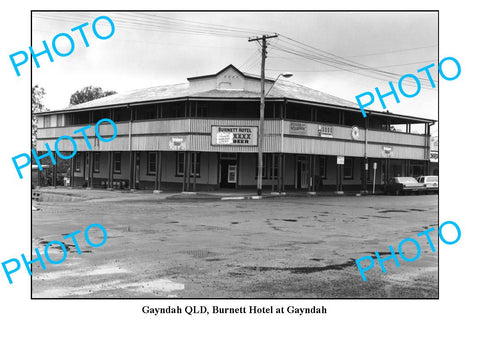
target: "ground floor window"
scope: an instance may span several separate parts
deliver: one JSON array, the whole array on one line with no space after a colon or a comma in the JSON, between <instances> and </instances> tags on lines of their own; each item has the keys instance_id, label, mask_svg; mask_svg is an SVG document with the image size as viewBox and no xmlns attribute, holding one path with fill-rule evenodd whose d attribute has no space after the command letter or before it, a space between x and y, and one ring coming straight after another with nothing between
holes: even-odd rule
<instances>
[{"instance_id":1,"label":"ground floor window","mask_svg":"<svg viewBox=\"0 0 480 340\"><path fill-rule=\"evenodd\" d=\"M263 159L262 178L265 179L277 179L278 177L279 162L279 158L277 154L273 154L267 153L269 154L263 154ZM257 178L258 170L258 157L256 157L257 164L256 167L257 171L256 172L255 178Z\"/></svg>"},{"instance_id":2,"label":"ground floor window","mask_svg":"<svg viewBox=\"0 0 480 340\"><path fill-rule=\"evenodd\" d=\"M147 175L154 175L156 174L157 166L157 153L155 152L148 152L148 159L147 164L148 162L147 169Z\"/></svg>"},{"instance_id":3,"label":"ground floor window","mask_svg":"<svg viewBox=\"0 0 480 340\"><path fill-rule=\"evenodd\" d=\"M76 154L78 155L74 156L74 171L76 172L80 172L81 168L81 156L80 154Z\"/></svg>"},{"instance_id":4,"label":"ground floor window","mask_svg":"<svg viewBox=\"0 0 480 340\"><path fill-rule=\"evenodd\" d=\"M319 175L321 179L326 179L327 177L327 170L326 172L327 166L327 158L324 156L320 156L319 159L318 163L319 165Z\"/></svg>"},{"instance_id":5,"label":"ground floor window","mask_svg":"<svg viewBox=\"0 0 480 340\"><path fill-rule=\"evenodd\" d=\"M417 177L425 174L425 165L424 161L416 161L412 160L411 162L410 160L410 171L413 177Z\"/></svg>"},{"instance_id":6,"label":"ground floor window","mask_svg":"<svg viewBox=\"0 0 480 340\"><path fill-rule=\"evenodd\" d=\"M353 173L354 169L353 164L353 158L347 157L345 157L344 162L344 179L353 179Z\"/></svg>"},{"instance_id":7,"label":"ground floor window","mask_svg":"<svg viewBox=\"0 0 480 340\"><path fill-rule=\"evenodd\" d=\"M114 152L114 173L119 174L121 173L121 152Z\"/></svg>"},{"instance_id":8,"label":"ground floor window","mask_svg":"<svg viewBox=\"0 0 480 340\"><path fill-rule=\"evenodd\" d=\"M100 154L99 152L95 152L93 155L93 172L98 173L100 172Z\"/></svg>"},{"instance_id":9,"label":"ground floor window","mask_svg":"<svg viewBox=\"0 0 480 340\"><path fill-rule=\"evenodd\" d=\"M186 153L184 152L178 152L177 154L176 167L176 175L178 176L182 176L184 175L185 165L185 161L189 162L187 161L189 160L185 157ZM196 177L200 177L200 164L201 154L197 152L196 159L196 166L194 163L194 153L190 153L191 159L190 166L191 164L190 175L194 177L194 168L196 171Z\"/></svg>"}]
</instances>

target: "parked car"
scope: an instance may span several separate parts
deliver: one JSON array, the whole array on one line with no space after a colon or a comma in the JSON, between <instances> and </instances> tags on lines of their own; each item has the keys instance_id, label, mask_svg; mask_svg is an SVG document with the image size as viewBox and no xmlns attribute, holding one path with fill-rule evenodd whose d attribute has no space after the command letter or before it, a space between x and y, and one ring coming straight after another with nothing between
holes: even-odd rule
<instances>
[{"instance_id":1,"label":"parked car","mask_svg":"<svg viewBox=\"0 0 480 340\"><path fill-rule=\"evenodd\" d=\"M414 192L415 193L421 193L425 190L424 185L419 183L415 178L411 177L393 177L388 180L387 184L385 184L384 189L384 193L389 194L396 194L396 195Z\"/></svg>"},{"instance_id":2,"label":"parked car","mask_svg":"<svg viewBox=\"0 0 480 340\"><path fill-rule=\"evenodd\" d=\"M421 176L417 178L417 181L424 186L424 189L426 193L438 193L439 189L438 176Z\"/></svg>"}]
</instances>

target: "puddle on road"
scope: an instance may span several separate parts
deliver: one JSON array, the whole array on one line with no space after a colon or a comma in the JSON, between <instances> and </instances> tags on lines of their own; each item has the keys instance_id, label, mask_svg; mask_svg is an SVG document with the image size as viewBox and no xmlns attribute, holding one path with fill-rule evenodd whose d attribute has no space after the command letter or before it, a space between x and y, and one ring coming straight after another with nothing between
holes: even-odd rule
<instances>
[{"instance_id":1,"label":"puddle on road","mask_svg":"<svg viewBox=\"0 0 480 340\"><path fill-rule=\"evenodd\" d=\"M207 249L199 249L195 250L188 250L181 253L183 253L187 254L195 258L202 258L211 257L219 255L218 253L210 251Z\"/></svg>"},{"instance_id":2,"label":"puddle on road","mask_svg":"<svg viewBox=\"0 0 480 340\"><path fill-rule=\"evenodd\" d=\"M260 267L256 266L244 267L245 268L254 271L288 271L293 274L307 274L329 270L342 270L345 268L355 265L355 259L350 259L349 261L339 264L330 265L318 267L309 267L311 266L305 267Z\"/></svg>"},{"instance_id":3,"label":"puddle on road","mask_svg":"<svg viewBox=\"0 0 480 340\"><path fill-rule=\"evenodd\" d=\"M51 241L44 240L43 238L40 238L36 240L33 240L34 246L34 248L42 248L38 250L41 252L39 253L43 254L45 246ZM63 254L63 250L59 244L55 243L48 248L48 253L51 254ZM77 251L74 244L70 244L65 242L59 241L64 244L67 253L77 253ZM92 250L87 250L89 249L84 250L80 248L82 253L92 253ZM38 241L38 245L36 245L37 243ZM38 247L41 246L43 247Z\"/></svg>"},{"instance_id":4,"label":"puddle on road","mask_svg":"<svg viewBox=\"0 0 480 340\"><path fill-rule=\"evenodd\" d=\"M378 213L388 213L403 212L407 212L412 211L419 212L428 211L424 209L412 208L411 209L405 210L399 209L395 209L379 210Z\"/></svg>"},{"instance_id":5,"label":"puddle on road","mask_svg":"<svg viewBox=\"0 0 480 340\"><path fill-rule=\"evenodd\" d=\"M378 254L383 256L384 255L391 255L391 252L378 252ZM369 254L374 255L376 255L375 252L369 252ZM399 252L395 252L396 255L400 255Z\"/></svg>"},{"instance_id":6,"label":"puddle on road","mask_svg":"<svg viewBox=\"0 0 480 340\"><path fill-rule=\"evenodd\" d=\"M221 258L207 258L203 260L211 262L221 261L225 261L227 259Z\"/></svg>"}]
</instances>

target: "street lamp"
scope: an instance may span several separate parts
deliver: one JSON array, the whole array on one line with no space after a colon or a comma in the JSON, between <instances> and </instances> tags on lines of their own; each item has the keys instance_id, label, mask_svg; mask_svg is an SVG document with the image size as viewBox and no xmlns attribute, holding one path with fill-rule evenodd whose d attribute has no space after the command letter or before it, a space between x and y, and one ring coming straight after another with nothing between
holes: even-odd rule
<instances>
[{"instance_id":1,"label":"street lamp","mask_svg":"<svg viewBox=\"0 0 480 340\"><path fill-rule=\"evenodd\" d=\"M265 95L266 98L274 86L276 82L280 77L289 78L293 76L293 73L289 72L286 72L279 74L276 78L272 84L270 88Z\"/></svg>"},{"instance_id":2,"label":"street lamp","mask_svg":"<svg viewBox=\"0 0 480 340\"><path fill-rule=\"evenodd\" d=\"M277 81L280 77L289 78L294 75L290 72L286 72L279 74L273 82L272 85L265 95L265 85L264 65L262 62L261 85L261 89L260 118L259 123L258 146L258 158L257 181L257 195L260 196L262 195L262 186L263 164L263 147L264 125L265 96L267 96Z\"/></svg>"}]
</instances>

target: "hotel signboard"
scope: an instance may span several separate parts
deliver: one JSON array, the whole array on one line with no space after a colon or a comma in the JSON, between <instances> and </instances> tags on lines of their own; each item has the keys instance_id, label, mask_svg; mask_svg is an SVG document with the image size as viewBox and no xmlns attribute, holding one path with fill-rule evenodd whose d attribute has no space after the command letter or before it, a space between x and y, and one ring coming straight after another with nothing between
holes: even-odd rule
<instances>
[{"instance_id":1,"label":"hotel signboard","mask_svg":"<svg viewBox=\"0 0 480 340\"><path fill-rule=\"evenodd\" d=\"M257 146L258 127L246 126L212 126L211 135L211 141L212 145L247 146Z\"/></svg>"}]
</instances>

